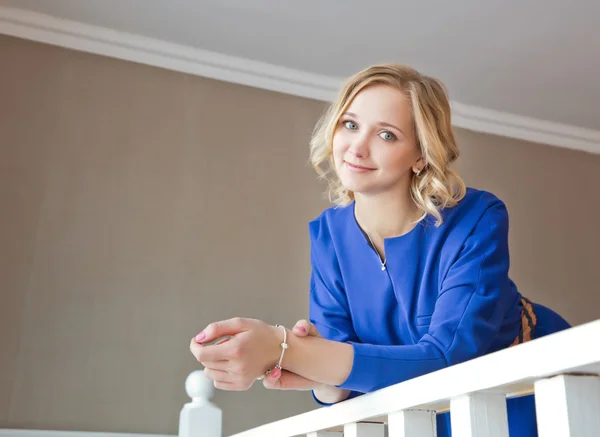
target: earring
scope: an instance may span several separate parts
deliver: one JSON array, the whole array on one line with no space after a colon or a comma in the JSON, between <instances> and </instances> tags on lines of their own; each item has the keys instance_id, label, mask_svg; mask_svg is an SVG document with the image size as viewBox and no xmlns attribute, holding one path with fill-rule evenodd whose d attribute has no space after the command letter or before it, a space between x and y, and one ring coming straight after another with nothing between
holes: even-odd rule
<instances>
[{"instance_id":1,"label":"earring","mask_svg":"<svg viewBox=\"0 0 600 437\"><path fill-rule=\"evenodd\" d=\"M416 176L418 177L420 175L421 171L419 168L415 173Z\"/></svg>"}]
</instances>

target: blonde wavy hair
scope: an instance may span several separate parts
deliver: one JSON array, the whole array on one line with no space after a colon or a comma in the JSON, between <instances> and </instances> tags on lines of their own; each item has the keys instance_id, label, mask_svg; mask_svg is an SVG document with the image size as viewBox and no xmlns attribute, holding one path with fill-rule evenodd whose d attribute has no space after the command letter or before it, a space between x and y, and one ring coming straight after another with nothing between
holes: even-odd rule
<instances>
[{"instance_id":1,"label":"blonde wavy hair","mask_svg":"<svg viewBox=\"0 0 600 437\"><path fill-rule=\"evenodd\" d=\"M449 100L444 86L439 80L422 74L407 66L395 64L382 64L372 66L350 77L341 90L337 100L329 106L315 127L310 143L310 161L320 177L327 180L329 198L332 203L342 206L347 205L354 200L354 193L344 188L335 171L332 149L333 137L342 115L359 92L370 85L385 84L400 90L408 97L411 103L416 142L424 159L425 165L419 176L413 175L410 187L410 195L422 214L418 221L423 220L428 214L436 218L436 226L442 225L443 220L440 210L454 206L465 196L466 188L464 182L449 166L460 156L451 125L451 110Z\"/></svg>"}]
</instances>

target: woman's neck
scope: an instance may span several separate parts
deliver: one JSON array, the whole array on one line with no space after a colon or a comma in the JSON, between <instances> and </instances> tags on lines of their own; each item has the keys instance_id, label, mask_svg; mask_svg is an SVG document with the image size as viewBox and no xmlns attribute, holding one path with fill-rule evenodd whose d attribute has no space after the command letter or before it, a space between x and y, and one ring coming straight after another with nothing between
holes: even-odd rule
<instances>
[{"instance_id":1,"label":"woman's neck","mask_svg":"<svg viewBox=\"0 0 600 437\"><path fill-rule=\"evenodd\" d=\"M415 222L420 216L418 208L407 191L404 196L396 193L391 193L388 195L362 195L357 193L355 197L355 216L357 221L360 226L372 239L382 241L386 238L396 237L405 234L414 228Z\"/></svg>"}]
</instances>

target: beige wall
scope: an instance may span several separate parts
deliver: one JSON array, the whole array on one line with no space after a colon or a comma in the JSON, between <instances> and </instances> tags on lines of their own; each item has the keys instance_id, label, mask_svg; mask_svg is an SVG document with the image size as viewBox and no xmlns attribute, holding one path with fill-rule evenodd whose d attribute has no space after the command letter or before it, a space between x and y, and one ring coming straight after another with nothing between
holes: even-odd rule
<instances>
[{"instance_id":1,"label":"beige wall","mask_svg":"<svg viewBox=\"0 0 600 437\"><path fill-rule=\"evenodd\" d=\"M0 305L0 427L16 427L176 434L179 410L186 400L182 382L196 366L188 350L189 339L212 320L241 315L289 325L306 314L309 276L307 222L326 206L320 195L321 189L307 163L307 140L324 104L320 102L244 87L0 36L0 179ZM574 324L600 317L598 292L600 234L595 226L599 214L600 156L458 130L463 152L459 167L468 184L494 191L507 202L512 219L513 276L525 294L560 311ZM214 400L224 409L226 434L314 408L309 393L269 392L258 385L246 393L219 392Z\"/></svg>"}]
</instances>

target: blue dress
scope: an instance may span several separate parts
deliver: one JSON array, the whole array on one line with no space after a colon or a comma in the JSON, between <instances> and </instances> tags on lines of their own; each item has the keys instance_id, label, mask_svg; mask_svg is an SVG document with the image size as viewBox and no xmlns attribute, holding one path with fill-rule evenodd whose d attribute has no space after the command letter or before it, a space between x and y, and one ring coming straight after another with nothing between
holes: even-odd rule
<instances>
[{"instance_id":1,"label":"blue dress","mask_svg":"<svg viewBox=\"0 0 600 437\"><path fill-rule=\"evenodd\" d=\"M445 222L439 227L434 226L435 219L428 217L405 235L384 240L386 263L384 269L379 257L355 219L353 202L350 206L329 208L310 224L311 249L310 318L324 338L351 344L354 350L354 361L349 377L338 387L350 390L354 397L508 347L519 337L523 307L521 294L509 276L508 214L504 203L490 193L469 188L457 206L441 211ZM533 395L507 401L511 435L524 437L537 436ZM568 327L567 322L547 308L534 304L538 321L535 336L545 335ZM438 415L438 437L450 436L449 414Z\"/></svg>"}]
</instances>

